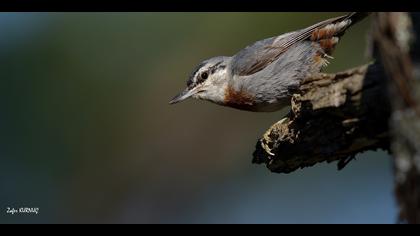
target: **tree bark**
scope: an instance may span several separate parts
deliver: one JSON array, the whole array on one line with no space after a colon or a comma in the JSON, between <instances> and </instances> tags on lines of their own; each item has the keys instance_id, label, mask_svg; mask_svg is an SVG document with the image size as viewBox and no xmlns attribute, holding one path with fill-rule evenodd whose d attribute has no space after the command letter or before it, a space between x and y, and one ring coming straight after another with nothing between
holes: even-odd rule
<instances>
[{"instance_id":1,"label":"tree bark","mask_svg":"<svg viewBox=\"0 0 420 236\"><path fill-rule=\"evenodd\" d=\"M396 197L400 207L399 219L401 222L416 223L420 223L420 118L420 110L418 105L420 102L420 86L419 82L420 60L420 31L420 18L419 14L395 13L378 13L375 18L372 30L377 51L380 55L379 59L382 61L388 75L389 97L391 98L392 114L390 121L390 129L393 139L391 146L394 159L395 185L395 189Z\"/></svg>"},{"instance_id":2,"label":"tree bark","mask_svg":"<svg viewBox=\"0 0 420 236\"><path fill-rule=\"evenodd\" d=\"M389 142L388 121L390 109L387 93L386 84L382 82L383 76L383 70L381 64L375 64L367 65L336 74L321 74L308 79L300 86L299 93L293 95L291 103L291 112L283 119L270 127L256 145L253 163L265 163L271 171L281 173L289 173L299 168L310 166L325 161L329 162L339 160L337 168L341 169L358 153L368 150L384 149L389 151Z\"/></svg>"},{"instance_id":3,"label":"tree bark","mask_svg":"<svg viewBox=\"0 0 420 236\"><path fill-rule=\"evenodd\" d=\"M343 168L355 155L364 151L381 149L389 151L394 156L395 192L400 208L399 222L420 223L420 105L420 45L420 14L396 13L374 13L371 32L372 38L372 54L376 63L334 74L321 74L305 80L291 100L292 109L286 117L270 127L257 143L252 162L260 164L264 162L270 171L281 173L289 173L297 169L314 165L321 162L338 161L338 169Z\"/></svg>"}]
</instances>

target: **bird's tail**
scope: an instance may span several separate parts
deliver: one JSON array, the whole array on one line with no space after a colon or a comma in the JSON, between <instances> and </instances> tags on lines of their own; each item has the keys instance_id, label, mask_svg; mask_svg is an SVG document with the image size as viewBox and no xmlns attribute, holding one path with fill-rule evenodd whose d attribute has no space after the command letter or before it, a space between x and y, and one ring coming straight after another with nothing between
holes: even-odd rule
<instances>
[{"instance_id":1,"label":"bird's tail","mask_svg":"<svg viewBox=\"0 0 420 236\"><path fill-rule=\"evenodd\" d=\"M311 38L312 41L320 40L325 38L338 37L342 36L346 30L350 27L368 16L371 12L354 12L341 16L329 19L319 23L313 26L314 28Z\"/></svg>"},{"instance_id":2,"label":"bird's tail","mask_svg":"<svg viewBox=\"0 0 420 236\"><path fill-rule=\"evenodd\" d=\"M340 38L345 32L348 28L366 17L371 13L368 12L354 12L338 17L329 19L320 23L316 24L311 34L310 39L312 41L318 43L327 55L331 55L334 49Z\"/></svg>"},{"instance_id":3,"label":"bird's tail","mask_svg":"<svg viewBox=\"0 0 420 236\"><path fill-rule=\"evenodd\" d=\"M372 12L354 12L347 14L345 17L345 19L349 19L351 21L350 25L353 25L360 21L368 16Z\"/></svg>"}]
</instances>

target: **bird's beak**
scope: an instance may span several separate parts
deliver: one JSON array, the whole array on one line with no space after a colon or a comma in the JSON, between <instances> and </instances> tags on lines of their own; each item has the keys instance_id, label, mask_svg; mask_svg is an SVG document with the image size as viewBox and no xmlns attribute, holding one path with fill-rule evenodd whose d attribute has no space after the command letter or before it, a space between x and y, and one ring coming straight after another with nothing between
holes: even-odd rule
<instances>
[{"instance_id":1,"label":"bird's beak","mask_svg":"<svg viewBox=\"0 0 420 236\"><path fill-rule=\"evenodd\" d=\"M196 93L196 89L194 89L194 88L190 90L191 89L187 88L185 90L173 98L169 103L170 104L174 104L182 101L190 97Z\"/></svg>"}]
</instances>

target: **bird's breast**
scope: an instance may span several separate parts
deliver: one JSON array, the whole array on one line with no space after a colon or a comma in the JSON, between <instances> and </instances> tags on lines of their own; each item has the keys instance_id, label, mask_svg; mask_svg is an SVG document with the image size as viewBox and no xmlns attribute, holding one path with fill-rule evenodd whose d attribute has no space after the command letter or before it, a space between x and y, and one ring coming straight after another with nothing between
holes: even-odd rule
<instances>
[{"instance_id":1,"label":"bird's breast","mask_svg":"<svg viewBox=\"0 0 420 236\"><path fill-rule=\"evenodd\" d=\"M243 89L237 89L232 86L233 85L228 85L225 90L224 96L224 100L223 105L243 110L252 110L255 104L255 99L254 95L250 93L250 92Z\"/></svg>"},{"instance_id":2,"label":"bird's breast","mask_svg":"<svg viewBox=\"0 0 420 236\"><path fill-rule=\"evenodd\" d=\"M225 90L224 101L222 105L242 110L257 112L271 112L279 110L287 106L290 102L288 98L277 100L275 102L271 102L263 101L259 99L251 92L244 89L237 89L232 86L227 86Z\"/></svg>"}]
</instances>

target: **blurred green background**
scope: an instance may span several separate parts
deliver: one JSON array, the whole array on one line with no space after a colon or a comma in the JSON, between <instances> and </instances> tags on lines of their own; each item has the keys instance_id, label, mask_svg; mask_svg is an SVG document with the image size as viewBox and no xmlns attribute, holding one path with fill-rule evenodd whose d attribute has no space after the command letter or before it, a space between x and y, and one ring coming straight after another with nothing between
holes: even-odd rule
<instances>
[{"instance_id":1,"label":"blurred green background","mask_svg":"<svg viewBox=\"0 0 420 236\"><path fill-rule=\"evenodd\" d=\"M187 77L197 63L212 56L233 54L254 41L305 27L315 22L344 13L0 13L0 20L0 108L0 223L285 223L393 223L396 219L396 206L393 196L393 181L391 160L385 152L367 152L360 155L342 171L337 171L335 164L322 164L286 175L270 173L264 166L251 164L252 154L256 141L270 125L281 118L281 113L252 113L219 106L207 102L190 100L173 106L168 105L168 101L184 88ZM348 31L337 48L328 71L336 71L359 65L367 61L365 57L366 33L369 27L369 20L365 20ZM6 207L40 207L40 215L6 215Z\"/></svg>"}]
</instances>

